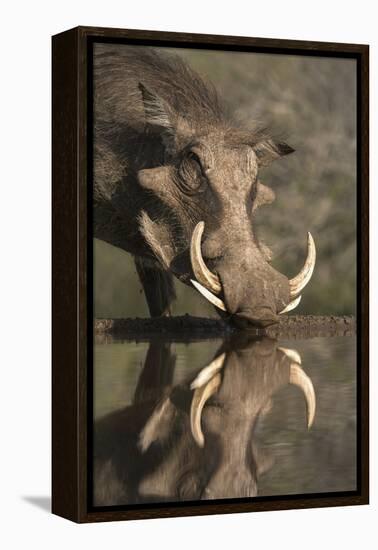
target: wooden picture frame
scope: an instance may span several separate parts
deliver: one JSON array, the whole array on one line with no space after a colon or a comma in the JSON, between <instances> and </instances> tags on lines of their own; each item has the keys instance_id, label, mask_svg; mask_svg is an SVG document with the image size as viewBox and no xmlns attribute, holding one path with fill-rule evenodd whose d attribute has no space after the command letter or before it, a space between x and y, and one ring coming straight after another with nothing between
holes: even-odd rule
<instances>
[{"instance_id":1,"label":"wooden picture frame","mask_svg":"<svg viewBox=\"0 0 378 550\"><path fill-rule=\"evenodd\" d=\"M369 261L369 48L365 45L330 43L133 30L79 27L53 36L52 42L53 188L53 249L52 407L52 513L79 523L150 518L353 505L367 504L369 500L369 377L368 369L369 301L368 281ZM358 275L357 279L358 295L357 335L358 355L357 490L343 493L324 493L313 495L274 497L191 503L166 503L127 507L117 506L107 509L90 506L91 479L90 464L91 445L88 418L93 383L91 369L93 358L92 341L93 327L92 286L90 274L92 254L90 245L92 160L91 147L93 136L91 125L92 77L92 46L97 41L120 43L236 51L352 58L357 61L357 145Z\"/></svg>"}]
</instances>

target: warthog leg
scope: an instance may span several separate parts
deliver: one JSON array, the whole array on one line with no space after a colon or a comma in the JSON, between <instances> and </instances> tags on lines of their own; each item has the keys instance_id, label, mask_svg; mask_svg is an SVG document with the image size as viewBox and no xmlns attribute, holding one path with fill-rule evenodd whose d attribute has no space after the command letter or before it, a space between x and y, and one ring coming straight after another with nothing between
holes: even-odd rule
<instances>
[{"instance_id":1,"label":"warthog leg","mask_svg":"<svg viewBox=\"0 0 378 550\"><path fill-rule=\"evenodd\" d=\"M171 303L176 299L173 277L170 273L162 270L141 258L135 257L134 259L138 275L142 284L151 317L165 316L169 316L171 312L170 309Z\"/></svg>"}]
</instances>

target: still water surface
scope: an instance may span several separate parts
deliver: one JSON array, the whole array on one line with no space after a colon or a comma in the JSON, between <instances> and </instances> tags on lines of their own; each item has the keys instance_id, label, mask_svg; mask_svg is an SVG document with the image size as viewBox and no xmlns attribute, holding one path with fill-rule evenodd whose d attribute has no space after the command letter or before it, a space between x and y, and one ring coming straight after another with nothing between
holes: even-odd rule
<instances>
[{"instance_id":1,"label":"still water surface","mask_svg":"<svg viewBox=\"0 0 378 550\"><path fill-rule=\"evenodd\" d=\"M172 343L160 340L139 343L110 340L96 343L94 359L94 505L112 505L189 500L216 499L356 490L356 342L354 336L295 340L247 339L216 340L187 343Z\"/></svg>"}]
</instances>

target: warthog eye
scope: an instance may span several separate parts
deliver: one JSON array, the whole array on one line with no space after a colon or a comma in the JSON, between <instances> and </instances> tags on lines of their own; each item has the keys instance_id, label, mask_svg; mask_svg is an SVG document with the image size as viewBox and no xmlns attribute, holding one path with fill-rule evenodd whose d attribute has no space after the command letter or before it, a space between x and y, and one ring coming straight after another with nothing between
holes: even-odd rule
<instances>
[{"instance_id":1,"label":"warthog eye","mask_svg":"<svg viewBox=\"0 0 378 550\"><path fill-rule=\"evenodd\" d=\"M196 193L201 191L206 183L206 178L203 173L201 162L197 154L191 151L182 159L178 169L179 179L179 185L184 192L191 194Z\"/></svg>"}]
</instances>

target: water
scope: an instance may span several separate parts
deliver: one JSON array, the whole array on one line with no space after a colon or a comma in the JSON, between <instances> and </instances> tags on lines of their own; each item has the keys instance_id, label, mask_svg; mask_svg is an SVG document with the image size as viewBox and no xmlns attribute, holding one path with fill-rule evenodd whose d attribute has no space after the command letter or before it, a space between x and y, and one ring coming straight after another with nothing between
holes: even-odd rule
<instances>
[{"instance_id":1,"label":"water","mask_svg":"<svg viewBox=\"0 0 378 550\"><path fill-rule=\"evenodd\" d=\"M226 342L215 340L190 343L171 343L156 339L150 342L136 343L113 340L96 344L94 368L94 505L111 505L190 500L231 498L347 491L356 490L356 342L354 336L297 340L236 339ZM198 387L191 390L190 385L197 379ZM203 372L215 357L219 359Z\"/></svg>"}]
</instances>

